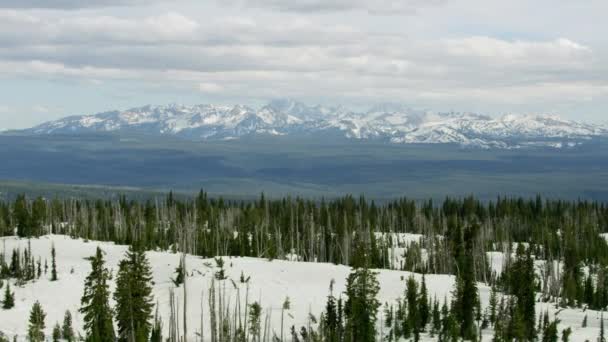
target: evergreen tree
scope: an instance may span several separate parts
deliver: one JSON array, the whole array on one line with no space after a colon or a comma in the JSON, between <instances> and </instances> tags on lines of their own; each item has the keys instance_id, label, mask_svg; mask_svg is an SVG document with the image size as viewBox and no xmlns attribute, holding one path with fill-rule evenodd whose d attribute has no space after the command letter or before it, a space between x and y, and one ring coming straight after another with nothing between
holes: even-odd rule
<instances>
[{"instance_id":1,"label":"evergreen tree","mask_svg":"<svg viewBox=\"0 0 608 342\"><path fill-rule=\"evenodd\" d=\"M52 246L51 253L52 257L51 274L51 281L57 281L58 279L56 265L56 252L54 244Z\"/></svg>"},{"instance_id":2,"label":"evergreen tree","mask_svg":"<svg viewBox=\"0 0 608 342\"><path fill-rule=\"evenodd\" d=\"M452 304L453 311L460 324L460 337L469 340L476 340L475 316L474 312L476 304L479 300L475 275L474 252L474 240L479 228L478 224L474 224L465 229L464 236L464 241L461 243L455 242L454 249L454 255L456 260L457 272L454 294L454 300Z\"/></svg>"},{"instance_id":3,"label":"evergreen tree","mask_svg":"<svg viewBox=\"0 0 608 342\"><path fill-rule=\"evenodd\" d=\"M28 338L30 342L43 342L45 339L44 331L45 327L45 319L46 315L43 310L39 302L38 301L34 303L30 313L28 332Z\"/></svg>"},{"instance_id":4,"label":"evergreen tree","mask_svg":"<svg viewBox=\"0 0 608 342\"><path fill-rule=\"evenodd\" d=\"M426 285L426 278L423 273L418 304L418 308L420 319L420 329L425 332L425 328L429 321L430 313L429 300L428 295L428 291Z\"/></svg>"},{"instance_id":5,"label":"evergreen tree","mask_svg":"<svg viewBox=\"0 0 608 342\"><path fill-rule=\"evenodd\" d=\"M491 289L489 303L489 319L493 326L494 325L496 321L496 312L498 303L497 300L497 295L496 286L492 286Z\"/></svg>"},{"instance_id":6,"label":"evergreen tree","mask_svg":"<svg viewBox=\"0 0 608 342\"><path fill-rule=\"evenodd\" d=\"M16 278L21 278L21 268L20 255L18 250L14 249L13 249L11 258L10 269L10 276Z\"/></svg>"},{"instance_id":7,"label":"evergreen tree","mask_svg":"<svg viewBox=\"0 0 608 342\"><path fill-rule=\"evenodd\" d=\"M125 258L120 262L116 282L116 290L114 294L116 319L118 328L118 341L141 342L147 341L152 327L151 322L153 315L153 306L154 308L151 283L152 279L150 266L145 254L141 249L136 249L131 246L126 253Z\"/></svg>"},{"instance_id":8,"label":"evergreen tree","mask_svg":"<svg viewBox=\"0 0 608 342\"><path fill-rule=\"evenodd\" d=\"M60 341L62 337L61 332L61 328L58 322L53 328L52 335L53 342L58 342Z\"/></svg>"},{"instance_id":9,"label":"evergreen tree","mask_svg":"<svg viewBox=\"0 0 608 342\"><path fill-rule=\"evenodd\" d=\"M61 329L61 335L64 340L68 342L72 342L75 341L75 335L74 330L72 326L72 315L70 311L69 310L65 312L63 323Z\"/></svg>"},{"instance_id":10,"label":"evergreen tree","mask_svg":"<svg viewBox=\"0 0 608 342\"><path fill-rule=\"evenodd\" d=\"M407 321L408 326L408 330L414 334L414 340L418 341L420 337L420 333L421 319L419 310L419 306L418 285L416 281L412 275L406 280L406 296L408 312Z\"/></svg>"},{"instance_id":11,"label":"evergreen tree","mask_svg":"<svg viewBox=\"0 0 608 342\"><path fill-rule=\"evenodd\" d=\"M14 219L17 229L17 233L19 237L26 237L31 236L31 219L30 215L28 202L25 195L19 195L16 199L13 206L13 215Z\"/></svg>"},{"instance_id":12,"label":"evergreen tree","mask_svg":"<svg viewBox=\"0 0 608 342\"><path fill-rule=\"evenodd\" d=\"M158 312L158 306L157 308L155 318L150 337L150 342L163 342L162 333L162 320L159 315Z\"/></svg>"},{"instance_id":13,"label":"evergreen tree","mask_svg":"<svg viewBox=\"0 0 608 342\"><path fill-rule=\"evenodd\" d=\"M183 261L180 257L180 260L178 266L175 270L176 275L174 279L172 279L173 282L176 287L179 287L184 281L185 274L183 266Z\"/></svg>"},{"instance_id":14,"label":"evergreen tree","mask_svg":"<svg viewBox=\"0 0 608 342\"><path fill-rule=\"evenodd\" d=\"M376 322L378 310L380 306L377 296L379 289L379 285L376 274L368 269L364 268L360 268L355 270L347 277L346 293L347 299L344 307L345 319L345 335L344 337L346 341L371 342L375 341L376 335Z\"/></svg>"},{"instance_id":15,"label":"evergreen tree","mask_svg":"<svg viewBox=\"0 0 608 342\"><path fill-rule=\"evenodd\" d=\"M558 342L558 333L557 326L559 322L558 320L553 320L548 324L543 333L542 342Z\"/></svg>"},{"instance_id":16,"label":"evergreen tree","mask_svg":"<svg viewBox=\"0 0 608 342\"><path fill-rule=\"evenodd\" d=\"M606 342L605 333L604 322L603 315L603 311L602 311L600 319L600 334L598 342Z\"/></svg>"},{"instance_id":17,"label":"evergreen tree","mask_svg":"<svg viewBox=\"0 0 608 342\"><path fill-rule=\"evenodd\" d=\"M516 310L518 311L516 317L521 320L523 326L525 337L532 340L536 335L535 326L536 321L535 308L535 294L534 285L535 281L534 262L531 253L531 248L525 249L522 243L517 246L516 260L510 272L511 282L510 287L513 294L516 298Z\"/></svg>"},{"instance_id":18,"label":"evergreen tree","mask_svg":"<svg viewBox=\"0 0 608 342\"><path fill-rule=\"evenodd\" d=\"M249 305L249 324L248 328L250 333L252 337L252 342L261 342L261 319L262 309L259 303L255 302Z\"/></svg>"},{"instance_id":19,"label":"evergreen tree","mask_svg":"<svg viewBox=\"0 0 608 342\"><path fill-rule=\"evenodd\" d=\"M40 276L41 278L42 270L41 260L39 256L37 263L36 264L36 275L39 280Z\"/></svg>"},{"instance_id":20,"label":"evergreen tree","mask_svg":"<svg viewBox=\"0 0 608 342\"><path fill-rule=\"evenodd\" d=\"M84 293L81 300L81 307L80 312L83 314L84 326L87 342L113 342L115 334L112 319L112 310L109 304L109 289L108 280L110 276L109 271L105 268L102 250L98 246L95 256L88 259L91 261L91 273L86 277Z\"/></svg>"},{"instance_id":21,"label":"evergreen tree","mask_svg":"<svg viewBox=\"0 0 608 342\"><path fill-rule=\"evenodd\" d=\"M568 328L563 330L562 333L562 342L569 342L569 339L572 332L572 330L569 326Z\"/></svg>"},{"instance_id":22,"label":"evergreen tree","mask_svg":"<svg viewBox=\"0 0 608 342\"><path fill-rule=\"evenodd\" d=\"M586 328L588 323L587 322L587 314L585 314L585 315L582 322L582 328Z\"/></svg>"},{"instance_id":23,"label":"evergreen tree","mask_svg":"<svg viewBox=\"0 0 608 342\"><path fill-rule=\"evenodd\" d=\"M433 332L435 333L439 333L441 329L441 315L439 305L439 303L436 298L433 303L432 312L432 318Z\"/></svg>"},{"instance_id":24,"label":"evergreen tree","mask_svg":"<svg viewBox=\"0 0 608 342\"><path fill-rule=\"evenodd\" d=\"M2 309L7 310L12 309L15 305L15 295L10 289L10 284L7 280L7 282L4 293Z\"/></svg>"}]
</instances>

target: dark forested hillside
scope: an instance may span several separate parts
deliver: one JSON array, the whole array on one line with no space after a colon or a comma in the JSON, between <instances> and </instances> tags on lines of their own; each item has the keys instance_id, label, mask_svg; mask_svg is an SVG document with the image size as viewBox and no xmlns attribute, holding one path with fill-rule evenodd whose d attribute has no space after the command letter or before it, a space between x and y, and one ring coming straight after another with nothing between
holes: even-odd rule
<instances>
[{"instance_id":1,"label":"dark forested hillside","mask_svg":"<svg viewBox=\"0 0 608 342\"><path fill-rule=\"evenodd\" d=\"M87 186L128 187L146 191L175 191L195 195L191 190L203 188L213 195L254 197L263 192L273 197L298 195L309 198L334 198L346 195L363 193L371 198L386 200L406 195L421 200L428 198L440 200L447 196L458 197L474 194L483 201L493 199L500 195L532 197L539 193L549 198L608 200L608 148L600 143L560 149L531 148L523 150L473 149L452 145L400 145L371 142L284 137L245 139L230 141L191 142L169 137L102 135L70 135L36 136L5 134L0 136L0 161L0 181L14 189L16 184L23 184L18 190L29 193L36 189L55 187L55 190L40 193L58 193L55 184ZM3 192L10 189L0 187Z\"/></svg>"},{"instance_id":2,"label":"dark forested hillside","mask_svg":"<svg viewBox=\"0 0 608 342\"><path fill-rule=\"evenodd\" d=\"M62 234L86 240L108 241L132 246L119 266L116 293L118 333L128 335L136 324L141 324L141 342L150 335L162 333L162 328L152 327L151 272L143 250L181 252L183 256L172 280L177 288L189 278L184 255L191 254L215 259L218 270L213 277L219 282L226 280L223 260L216 256L235 256L347 265L352 267L342 298L333 296L331 283L326 307L320 318L299 331L292 327L291 340L314 341L375 341L378 334L386 341L413 338L417 341L422 334L444 341L476 340L491 327L495 341L556 340L558 320L538 311L537 303L550 303L556 307L604 310L608 305L608 245L605 238L608 227L608 206L602 202L507 198L484 202L474 198L416 201L403 198L381 204L358 197L348 196L332 200L315 201L299 198L267 199L263 194L251 202L211 198L202 190L194 199L180 199L172 194L143 201L120 196L118 200L60 199L31 198L20 194L15 200L0 202L0 233L31 239L48 234ZM411 277L405 280L404 296L396 305L378 302L379 283L372 269L393 269L413 272L429 276L447 274L456 277L450 300L428 296L424 275L421 282ZM215 307L215 284L211 282L209 309L220 317L211 317L211 334L241 341L262 341L261 313L258 302L250 304L252 331L236 324L236 318ZM28 247L25 251L13 250L12 257L2 254L0 261L1 279L17 279L16 284L37 281L42 271L42 264ZM86 280L81 312L97 312L96 295L108 300L109 290L95 282L105 283L111 279L103 265L103 252L99 251L91 259L92 272ZM482 283L492 289L487 307L483 308L478 288ZM113 311L107 311L107 322L90 321L104 326L86 328L89 335L97 329L110 329ZM4 302L9 310L14 304L14 294L7 285ZM52 279L57 279L55 253L53 246L51 269ZM377 330L379 318L386 320L382 324L388 331ZM497 269L494 257L501 254L501 266ZM226 324L224 333L215 330L218 324ZM172 311L171 325L179 321ZM129 317L137 309L136 323ZM130 300L141 300L136 309ZM179 335L179 330L169 330L174 337ZM241 284L249 281L241 274ZM567 337L570 332L564 330L561 335ZM245 338L245 331L253 335Z\"/></svg>"},{"instance_id":3,"label":"dark forested hillside","mask_svg":"<svg viewBox=\"0 0 608 342\"><path fill-rule=\"evenodd\" d=\"M471 197L461 200L447 199L440 203L431 201L417 202L404 198L380 205L362 198L348 197L327 201L313 201L297 198L269 200L261 196L258 200L246 202L211 199L202 191L194 200L178 200L171 194L155 200L133 201L123 197L116 201L94 200L28 198L22 195L14 201L0 203L0 231L3 235L36 236L52 233L125 244L133 244L150 249L169 250L179 248L181 240L187 237L187 252L207 257L219 255L249 256L269 258L286 258L289 254L301 260L380 268L394 268L426 273L455 274L461 254L467 249L473 261L476 280L488 282L505 281L507 285L510 279L498 279L491 269L487 252L498 251L511 256L519 245L525 244L537 260L564 261L563 276L555 278L555 269L547 269L542 291L547 298L564 296L569 303L585 303L602 307L608 303L608 286L604 291L604 268L608 263L608 247L601 234L608 231L608 206L599 202L504 198L484 203ZM395 257L395 250L402 251L399 234L421 234L421 239L409 245L403 256ZM582 266L589 268L589 276L594 275L596 292L601 294L600 298L585 292Z\"/></svg>"}]
</instances>

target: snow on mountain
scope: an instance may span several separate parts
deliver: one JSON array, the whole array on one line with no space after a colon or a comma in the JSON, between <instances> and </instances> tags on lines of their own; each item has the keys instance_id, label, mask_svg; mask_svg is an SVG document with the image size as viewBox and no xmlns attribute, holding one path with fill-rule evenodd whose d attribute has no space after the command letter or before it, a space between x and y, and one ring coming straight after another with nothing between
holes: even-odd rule
<instances>
[{"instance_id":1,"label":"snow on mountain","mask_svg":"<svg viewBox=\"0 0 608 342\"><path fill-rule=\"evenodd\" d=\"M471 113L439 113L415 110L401 105L387 104L376 106L365 112L350 111L343 107L308 106L294 100L276 100L257 110L243 105L229 106L201 105L189 106L178 105L158 106L145 106L122 111L114 111L91 115L74 116L42 124L25 131L36 134L129 131L151 134L172 135L194 140L221 139L234 139L245 136L258 135L286 135L306 133L337 134L350 139L370 139L392 143L449 144L486 148L516 148L539 146L562 148L575 146L595 138L608 136L608 127L572 121L549 115L507 115L497 118Z\"/></svg>"}]
</instances>

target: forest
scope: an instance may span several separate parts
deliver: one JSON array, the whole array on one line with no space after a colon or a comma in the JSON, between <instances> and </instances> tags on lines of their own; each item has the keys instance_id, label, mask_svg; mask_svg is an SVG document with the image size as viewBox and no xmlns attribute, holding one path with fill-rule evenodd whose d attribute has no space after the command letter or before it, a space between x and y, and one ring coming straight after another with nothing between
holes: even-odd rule
<instances>
[{"instance_id":1,"label":"forest","mask_svg":"<svg viewBox=\"0 0 608 342\"><path fill-rule=\"evenodd\" d=\"M227 341L381 341L420 340L421 334L439 341L481 340L481 331L492 327L494 341L568 341L571 330L557 330L558 319L537 311L536 303L543 302L562 308L579 308L602 311L608 306L608 246L603 234L608 231L608 206L601 202L552 200L540 198L498 198L493 201L481 201L473 197L447 198L441 202L412 200L405 198L379 204L365 198L349 196L328 200L309 200L301 198L268 199L262 193L257 200L243 201L212 198L202 191L193 199L176 198L171 192L162 198L143 200L103 200L30 197L21 194L13 201L0 202L0 235L31 239L50 234L130 246L116 274L109 275L101 249L90 258L91 272L86 280L81 312L86 317L82 338L87 341L181 341L178 308L172 309L168 336L164 336L150 291L151 273L145 251L168 251L184 255L173 280L177 289L188 280L185 254L215 259L218 267L223 270L223 257L249 257L352 266L344 293L337 294L330 283L325 309L307 326L282 328L272 336L262 315L262 303L247 301L243 309L222 301L222 282L227 279L220 270L208 291L213 298L207 339L214 342ZM2 290L3 309L10 310L15 304L9 280L20 282L35 281L48 271L51 279L57 278L54 246L51 265L36 259L30 249L7 251L0 257L1 277L6 284ZM422 274L422 280L407 278L402 300L395 304L381 303L377 298L379 287L377 269L401 270ZM424 276L453 275L456 279L450 300L430 297ZM44 309L35 305L30 312L30 341L43 341ZM67 311L64 326L55 326L53 340L77 340L70 326ZM492 287L488 306L482 307L478 289L479 283ZM491 255L498 251L505 256L501 272L496 272ZM114 275L117 289L112 294L106 282ZM603 316L598 341L604 341ZM410 242L401 238L405 235L418 237ZM117 303L115 307L109 306L110 297ZM248 281L243 275L239 281L244 284ZM291 305L286 297L284 310Z\"/></svg>"}]
</instances>

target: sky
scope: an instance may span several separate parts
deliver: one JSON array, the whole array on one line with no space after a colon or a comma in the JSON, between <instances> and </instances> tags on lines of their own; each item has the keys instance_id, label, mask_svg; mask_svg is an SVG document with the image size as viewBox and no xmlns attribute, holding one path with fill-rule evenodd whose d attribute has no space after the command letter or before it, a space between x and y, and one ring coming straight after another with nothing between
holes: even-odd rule
<instances>
[{"instance_id":1,"label":"sky","mask_svg":"<svg viewBox=\"0 0 608 342\"><path fill-rule=\"evenodd\" d=\"M292 98L309 104L342 105L355 108L363 108L386 102L403 104L419 109L438 111L469 111L497 116L507 114L552 114L575 120L608 123L608 20L608 1L602 0L254 0L0 0L0 129L22 128L70 115L79 115L151 104L242 104L259 106L274 98Z\"/></svg>"}]
</instances>

